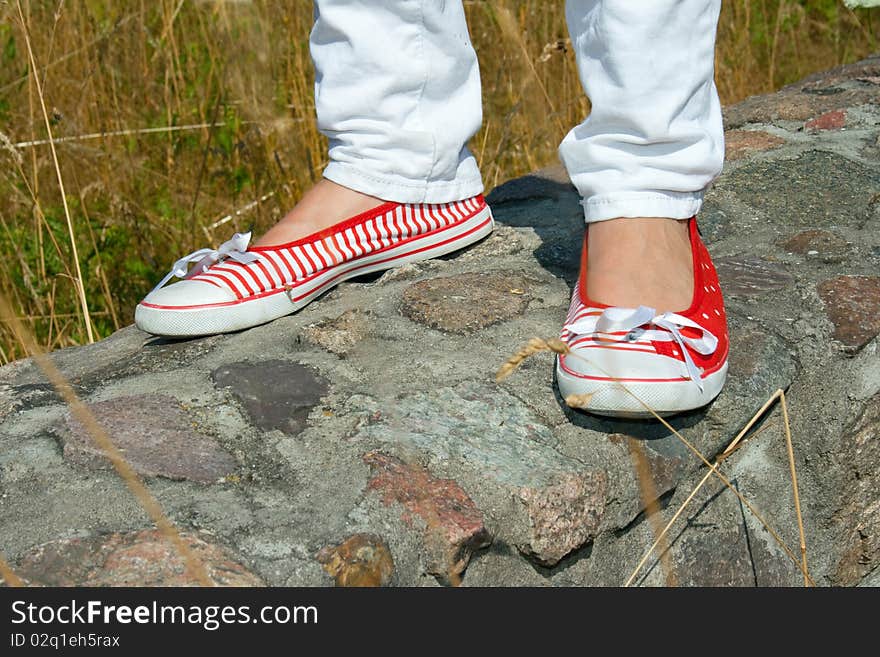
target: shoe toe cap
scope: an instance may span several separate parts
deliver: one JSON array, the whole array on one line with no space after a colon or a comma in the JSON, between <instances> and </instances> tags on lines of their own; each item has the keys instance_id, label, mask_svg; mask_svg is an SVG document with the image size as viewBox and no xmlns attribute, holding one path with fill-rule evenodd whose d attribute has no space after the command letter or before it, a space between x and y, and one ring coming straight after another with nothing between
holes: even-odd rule
<instances>
[{"instance_id":1,"label":"shoe toe cap","mask_svg":"<svg viewBox=\"0 0 880 657\"><path fill-rule=\"evenodd\" d=\"M181 308L231 302L236 300L234 295L229 291L207 282L194 280L184 280L150 292L141 303L148 306L159 306L167 308Z\"/></svg>"}]
</instances>

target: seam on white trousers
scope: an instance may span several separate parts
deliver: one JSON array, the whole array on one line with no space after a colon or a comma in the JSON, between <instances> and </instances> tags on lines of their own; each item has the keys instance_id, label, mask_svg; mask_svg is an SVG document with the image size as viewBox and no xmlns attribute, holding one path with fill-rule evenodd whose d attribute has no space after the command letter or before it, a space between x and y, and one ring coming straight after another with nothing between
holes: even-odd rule
<instances>
[{"instance_id":1,"label":"seam on white trousers","mask_svg":"<svg viewBox=\"0 0 880 657\"><path fill-rule=\"evenodd\" d=\"M696 214L702 206L703 192L685 193L665 193L647 192L645 193L630 193L612 194L597 198L588 198L581 201L586 222L600 221L624 217L665 217L677 219L686 219Z\"/></svg>"},{"instance_id":2,"label":"seam on white trousers","mask_svg":"<svg viewBox=\"0 0 880 657\"><path fill-rule=\"evenodd\" d=\"M427 132L424 120L421 112L422 99L430 77L430 62L425 53L424 42L425 23L424 12L424 0L419 0L418 4L419 18L418 46L421 60L424 66L424 76L416 101L416 112L423 131ZM437 164L437 144L435 135L431 131L431 137L432 151L430 163L426 178L429 180Z\"/></svg>"}]
</instances>

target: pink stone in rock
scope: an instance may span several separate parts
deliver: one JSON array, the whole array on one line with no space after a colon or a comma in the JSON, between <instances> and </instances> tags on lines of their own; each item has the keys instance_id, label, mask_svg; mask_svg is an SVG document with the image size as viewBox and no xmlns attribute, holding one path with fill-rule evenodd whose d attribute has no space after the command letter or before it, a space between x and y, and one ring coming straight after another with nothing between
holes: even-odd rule
<instances>
[{"instance_id":1,"label":"pink stone in rock","mask_svg":"<svg viewBox=\"0 0 880 657\"><path fill-rule=\"evenodd\" d=\"M408 524L412 520L410 513L419 516L426 525L423 539L428 571L448 583L457 584L473 553L489 544L491 539L483 523L483 516L467 493L453 480L436 478L424 468L378 452L368 452L362 459L373 469L373 476L368 485L368 489L377 491L386 507L395 502L402 504L407 511L402 517Z\"/></svg>"},{"instance_id":2,"label":"pink stone in rock","mask_svg":"<svg viewBox=\"0 0 880 657\"><path fill-rule=\"evenodd\" d=\"M786 140L762 130L730 130L725 135L725 142L726 160L733 161L740 159L754 152L771 150L783 144Z\"/></svg>"},{"instance_id":3,"label":"pink stone in rock","mask_svg":"<svg viewBox=\"0 0 880 657\"><path fill-rule=\"evenodd\" d=\"M211 483L233 472L237 465L235 458L221 447L216 439L199 430L193 421L193 417L171 396L159 394L139 394L91 403L89 409L125 459L142 476L160 476L172 479L184 479L204 483ZM99 445L86 429L73 415L69 413L62 434L64 459L70 462L94 468L107 468L111 467Z\"/></svg>"},{"instance_id":4,"label":"pink stone in rock","mask_svg":"<svg viewBox=\"0 0 880 657\"><path fill-rule=\"evenodd\" d=\"M847 117L845 109L838 109L826 113L811 120L807 121L804 127L808 130L818 131L839 130L845 126Z\"/></svg>"},{"instance_id":5,"label":"pink stone in rock","mask_svg":"<svg viewBox=\"0 0 880 657\"><path fill-rule=\"evenodd\" d=\"M15 571L32 585L58 586L199 586L200 582L187 571L182 557L171 543L156 529L131 532L120 532L90 537L58 540L35 547L21 560ZM262 581L239 563L226 550L195 535L184 533L182 539L189 552L203 564L210 579L219 586L262 586Z\"/></svg>"},{"instance_id":6,"label":"pink stone in rock","mask_svg":"<svg viewBox=\"0 0 880 657\"><path fill-rule=\"evenodd\" d=\"M595 537L604 514L607 482L606 474L600 470L581 474L570 473L563 476L556 484L541 488L523 487L518 494L519 500L525 506L530 525L530 536L527 542L518 546L520 550L544 565L553 566L568 554L592 541Z\"/></svg>"},{"instance_id":7,"label":"pink stone in rock","mask_svg":"<svg viewBox=\"0 0 880 657\"><path fill-rule=\"evenodd\" d=\"M825 305L828 316L835 328L833 336L847 347L859 349L880 333L880 277L873 276L839 276L819 283L818 292Z\"/></svg>"}]
</instances>

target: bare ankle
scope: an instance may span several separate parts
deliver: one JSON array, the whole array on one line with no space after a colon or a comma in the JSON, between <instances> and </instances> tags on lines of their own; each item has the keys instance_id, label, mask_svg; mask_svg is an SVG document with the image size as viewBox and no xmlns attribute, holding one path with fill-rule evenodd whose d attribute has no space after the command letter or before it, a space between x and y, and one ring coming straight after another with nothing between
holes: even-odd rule
<instances>
[{"instance_id":1,"label":"bare ankle","mask_svg":"<svg viewBox=\"0 0 880 657\"><path fill-rule=\"evenodd\" d=\"M587 293L590 298L603 303L628 307L643 305L654 307L661 311L675 311L688 307L693 293L693 279L688 222L658 218L622 218L590 224L587 272Z\"/></svg>"},{"instance_id":2,"label":"bare ankle","mask_svg":"<svg viewBox=\"0 0 880 657\"><path fill-rule=\"evenodd\" d=\"M309 190L291 211L256 242L256 246L272 246L297 240L329 227L346 219L377 207L383 204L383 200L348 188L326 179L322 179Z\"/></svg>"}]
</instances>

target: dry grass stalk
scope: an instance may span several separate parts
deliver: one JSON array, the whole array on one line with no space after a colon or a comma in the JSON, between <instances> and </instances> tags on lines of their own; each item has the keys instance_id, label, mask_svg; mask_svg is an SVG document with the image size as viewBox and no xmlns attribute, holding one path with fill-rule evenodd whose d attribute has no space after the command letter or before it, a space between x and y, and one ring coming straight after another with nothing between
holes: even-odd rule
<instances>
[{"instance_id":1,"label":"dry grass stalk","mask_svg":"<svg viewBox=\"0 0 880 657\"><path fill-rule=\"evenodd\" d=\"M276 195L276 191L272 191L252 201L233 212L224 216L203 228L209 239L213 239L212 231L218 227L231 221L254 209L262 203L268 200Z\"/></svg>"},{"instance_id":2,"label":"dry grass stalk","mask_svg":"<svg viewBox=\"0 0 880 657\"><path fill-rule=\"evenodd\" d=\"M800 562L792 550L776 531L769 524L758 511L732 484L717 468L721 460L717 460L714 464L709 462L701 453L663 418L635 395L627 389L628 393L638 401L662 423L668 429L674 433L685 446L709 467L709 471L694 490L688 497L662 533L665 534L697 492L712 474L718 477L722 482L743 504L763 526L787 555L798 567L804 577L805 585L816 586L806 566L806 550L802 525L799 498L795 500L801 534L802 558ZM749 429L772 404L776 398L784 396L784 391L778 390L761 408L739 434L724 451L721 455L729 455ZM657 540L636 570L640 569L650 552L656 547ZM631 583L636 573L632 574L626 585ZM794 469L793 454L789 465ZM787 413L785 419L787 425Z\"/></svg>"},{"instance_id":3,"label":"dry grass stalk","mask_svg":"<svg viewBox=\"0 0 880 657\"><path fill-rule=\"evenodd\" d=\"M75 283L78 290L88 342L93 343L95 338L92 329L92 322L89 311L76 243L74 228L65 190L59 162L53 140L51 125L36 61L31 44L29 31L20 0L17 0L17 7L28 54L30 64L47 132L50 142L49 144L69 233L70 245L76 273Z\"/></svg>"},{"instance_id":4,"label":"dry grass stalk","mask_svg":"<svg viewBox=\"0 0 880 657\"><path fill-rule=\"evenodd\" d=\"M560 354L566 354L570 351L565 343L558 339L545 340L540 338L531 338L526 345L509 358L499 369L496 374L496 382L500 382L512 374L524 360L535 354L550 351Z\"/></svg>"},{"instance_id":5,"label":"dry grass stalk","mask_svg":"<svg viewBox=\"0 0 880 657\"><path fill-rule=\"evenodd\" d=\"M21 154L18 150L16 144L13 144L6 134L0 131L0 148L10 153L16 163L20 167L23 163L23 159Z\"/></svg>"},{"instance_id":6,"label":"dry grass stalk","mask_svg":"<svg viewBox=\"0 0 880 657\"><path fill-rule=\"evenodd\" d=\"M627 388L622 386L625 391L632 396L670 431L693 453L706 465L710 468L710 474L714 474L744 505L764 527L786 554L798 567L803 573L806 581L813 585L814 583L802 562L798 560L793 551L781 537L769 524L759 512L732 484L727 477L718 470L716 465L712 463L664 419Z\"/></svg>"},{"instance_id":7,"label":"dry grass stalk","mask_svg":"<svg viewBox=\"0 0 880 657\"><path fill-rule=\"evenodd\" d=\"M83 141L103 138L140 135L187 131L226 126L222 121L217 123L204 123L175 126L167 126L151 128L141 128L99 132L68 136L19 142L10 145L16 149L29 148L38 146L78 141ZM4 137L0 132L0 144Z\"/></svg>"},{"instance_id":8,"label":"dry grass stalk","mask_svg":"<svg viewBox=\"0 0 880 657\"><path fill-rule=\"evenodd\" d=\"M503 34L512 42L519 46L523 61L526 65L533 79L540 89L558 129L559 140L566 135L567 131L560 118L554 102L547 90L546 86L535 68L533 58L523 38L522 32L509 8L498 4L494 9L494 16ZM490 4L486 2L485 7L489 10L493 9Z\"/></svg>"},{"instance_id":9,"label":"dry grass stalk","mask_svg":"<svg viewBox=\"0 0 880 657\"><path fill-rule=\"evenodd\" d=\"M655 532L655 540L643 556L624 585L626 587L630 586L651 555L665 540L666 535L685 509L712 475L711 469L704 476L691 492L662 530ZM763 415L775 399L779 392L778 390L753 416L734 439L729 443L715 461L716 467L746 442L741 442L751 428ZM762 427L755 435L761 432L766 427ZM660 551L662 556L667 548Z\"/></svg>"},{"instance_id":10,"label":"dry grass stalk","mask_svg":"<svg viewBox=\"0 0 880 657\"><path fill-rule=\"evenodd\" d=\"M136 12L125 17L117 21L111 28L106 30L99 37L88 42L80 47L66 53L59 58L50 62L44 68L45 71L70 59L81 53L85 52L97 45L105 39L113 35L116 30L129 22L133 19L141 16L141 12ZM15 79L0 87L0 93L3 93L27 80L27 74Z\"/></svg>"},{"instance_id":11,"label":"dry grass stalk","mask_svg":"<svg viewBox=\"0 0 880 657\"><path fill-rule=\"evenodd\" d=\"M794 457L790 426L785 395L783 391L779 390L781 406L784 422L785 438L793 489L793 493L799 534L800 546L802 561L802 569L804 576L804 585L808 587L811 583L807 561L807 552L800 499L798 482Z\"/></svg>"},{"instance_id":12,"label":"dry grass stalk","mask_svg":"<svg viewBox=\"0 0 880 657\"><path fill-rule=\"evenodd\" d=\"M183 559L188 575L203 586L214 586L204 565L188 546L173 523L163 512L158 502L123 456L89 408L78 396L64 376L51 359L40 348L32 336L15 316L5 296L0 291L0 316L6 317L18 339L33 356L34 361L68 406L75 419L84 427L161 533L175 548Z\"/></svg>"},{"instance_id":13,"label":"dry grass stalk","mask_svg":"<svg viewBox=\"0 0 880 657\"><path fill-rule=\"evenodd\" d=\"M677 586L677 580L669 551L665 539L665 534L660 532L661 512L659 500L650 465L644 451L644 446L642 442L631 437L627 437L627 444L639 482L640 492L644 513L650 524L653 534L657 537L655 543L660 546L660 554L661 568L665 576L665 585L672 587Z\"/></svg>"}]
</instances>

